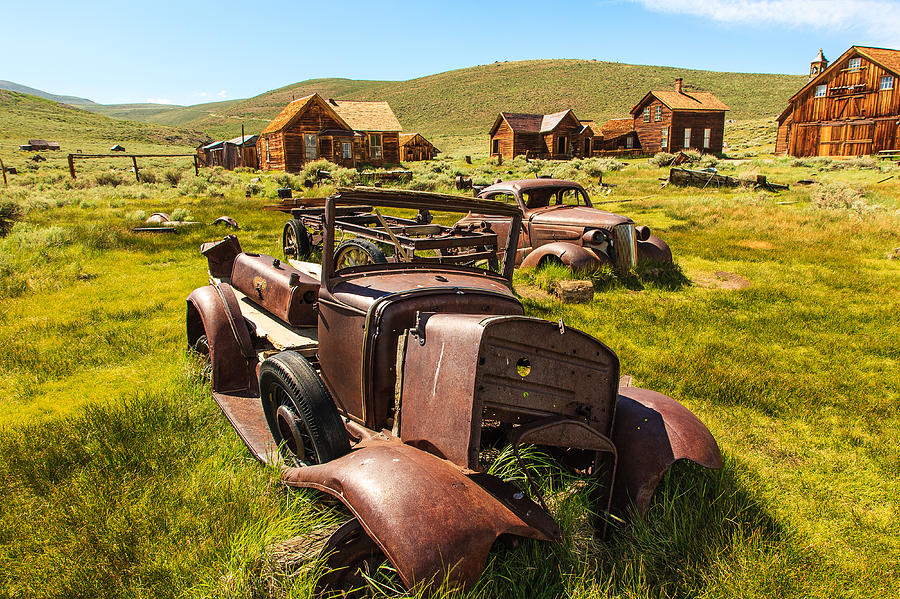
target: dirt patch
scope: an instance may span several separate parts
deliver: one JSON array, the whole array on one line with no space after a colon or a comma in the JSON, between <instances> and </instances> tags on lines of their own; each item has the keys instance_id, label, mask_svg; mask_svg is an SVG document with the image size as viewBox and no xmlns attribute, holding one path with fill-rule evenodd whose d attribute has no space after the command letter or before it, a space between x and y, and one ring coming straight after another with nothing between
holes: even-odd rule
<instances>
[{"instance_id":1,"label":"dirt patch","mask_svg":"<svg viewBox=\"0 0 900 599\"><path fill-rule=\"evenodd\" d=\"M757 250L770 250L774 249L774 245L768 242L760 240L743 240L737 243L737 245L747 248Z\"/></svg>"},{"instance_id":2,"label":"dirt patch","mask_svg":"<svg viewBox=\"0 0 900 599\"><path fill-rule=\"evenodd\" d=\"M529 285L517 285L515 291L522 299L526 299L534 301L545 301L555 299L552 295L540 287Z\"/></svg>"},{"instance_id":3,"label":"dirt patch","mask_svg":"<svg viewBox=\"0 0 900 599\"><path fill-rule=\"evenodd\" d=\"M886 254L885 257L890 260L900 260L900 247L895 248Z\"/></svg>"},{"instance_id":4,"label":"dirt patch","mask_svg":"<svg viewBox=\"0 0 900 599\"><path fill-rule=\"evenodd\" d=\"M698 287L714 289L737 290L744 289L750 287L751 281L745 277L737 274L724 271L716 271L712 273L705 272L703 273L697 273L693 278L693 284Z\"/></svg>"}]
</instances>

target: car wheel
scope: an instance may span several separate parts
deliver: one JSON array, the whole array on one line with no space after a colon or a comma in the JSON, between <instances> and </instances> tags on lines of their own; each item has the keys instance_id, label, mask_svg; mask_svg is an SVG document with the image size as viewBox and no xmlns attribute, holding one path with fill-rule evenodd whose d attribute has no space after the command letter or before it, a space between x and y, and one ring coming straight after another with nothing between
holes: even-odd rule
<instances>
[{"instance_id":1,"label":"car wheel","mask_svg":"<svg viewBox=\"0 0 900 599\"><path fill-rule=\"evenodd\" d=\"M335 270L356 266L371 264L387 263L387 260L384 253L373 243L364 239L351 239L341 243L335 251Z\"/></svg>"},{"instance_id":2,"label":"car wheel","mask_svg":"<svg viewBox=\"0 0 900 599\"><path fill-rule=\"evenodd\" d=\"M296 352L285 351L265 359L259 369L260 392L263 409L272 435L288 465L309 465L325 463L346 454L350 449L348 436L329 392L310 363Z\"/></svg>"},{"instance_id":3,"label":"car wheel","mask_svg":"<svg viewBox=\"0 0 900 599\"><path fill-rule=\"evenodd\" d=\"M283 232L283 253L288 258L304 258L309 255L311 248L311 241L309 233L301 221L296 219L291 219L285 225Z\"/></svg>"}]
</instances>

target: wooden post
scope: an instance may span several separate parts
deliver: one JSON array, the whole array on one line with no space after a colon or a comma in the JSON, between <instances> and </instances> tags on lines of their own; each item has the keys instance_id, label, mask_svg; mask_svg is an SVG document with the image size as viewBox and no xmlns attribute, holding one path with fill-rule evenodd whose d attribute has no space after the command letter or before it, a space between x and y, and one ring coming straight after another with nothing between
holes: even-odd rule
<instances>
[{"instance_id":1,"label":"wooden post","mask_svg":"<svg viewBox=\"0 0 900 599\"><path fill-rule=\"evenodd\" d=\"M2 158L0 158L0 171L2 171L4 186L8 187L8 185L6 173L6 168L4 164L3 163Z\"/></svg>"},{"instance_id":2,"label":"wooden post","mask_svg":"<svg viewBox=\"0 0 900 599\"><path fill-rule=\"evenodd\" d=\"M193 157L193 162L195 170L195 176L199 176L199 171L198 158L196 154L194 154Z\"/></svg>"},{"instance_id":3,"label":"wooden post","mask_svg":"<svg viewBox=\"0 0 900 599\"><path fill-rule=\"evenodd\" d=\"M137 182L140 182L138 165L137 163L136 156L132 155L135 176Z\"/></svg>"},{"instance_id":4,"label":"wooden post","mask_svg":"<svg viewBox=\"0 0 900 599\"><path fill-rule=\"evenodd\" d=\"M71 178L76 178L75 168L74 163L74 155L70 153L69 155L68 153L68 164Z\"/></svg>"}]
</instances>

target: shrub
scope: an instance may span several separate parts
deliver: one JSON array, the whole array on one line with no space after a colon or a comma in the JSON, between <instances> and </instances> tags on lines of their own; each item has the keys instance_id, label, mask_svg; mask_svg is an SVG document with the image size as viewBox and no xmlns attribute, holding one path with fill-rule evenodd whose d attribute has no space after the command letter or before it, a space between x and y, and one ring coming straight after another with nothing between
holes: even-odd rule
<instances>
[{"instance_id":1,"label":"shrub","mask_svg":"<svg viewBox=\"0 0 900 599\"><path fill-rule=\"evenodd\" d=\"M650 160L651 163L655 164L660 167L667 167L671 165L675 158L674 154L666 152L659 152L653 156Z\"/></svg>"},{"instance_id":2,"label":"shrub","mask_svg":"<svg viewBox=\"0 0 900 599\"><path fill-rule=\"evenodd\" d=\"M123 183L123 178L118 173L110 172L97 174L94 179L98 185L102 185L116 187Z\"/></svg>"},{"instance_id":3,"label":"shrub","mask_svg":"<svg viewBox=\"0 0 900 599\"><path fill-rule=\"evenodd\" d=\"M157 176L153 171L149 170L144 170L139 172L139 178L142 183L153 184L157 183Z\"/></svg>"},{"instance_id":4,"label":"shrub","mask_svg":"<svg viewBox=\"0 0 900 599\"><path fill-rule=\"evenodd\" d=\"M22 218L23 212L21 208L17 203L10 201L0 202L0 237L5 237L11 230L14 224Z\"/></svg>"},{"instance_id":5,"label":"shrub","mask_svg":"<svg viewBox=\"0 0 900 599\"><path fill-rule=\"evenodd\" d=\"M719 163L719 159L715 155L711 154L703 154L699 161L700 166L704 168L709 168L716 167Z\"/></svg>"},{"instance_id":6,"label":"shrub","mask_svg":"<svg viewBox=\"0 0 900 599\"><path fill-rule=\"evenodd\" d=\"M626 164L612 158L604 157L606 158L592 158L582 161L580 168L588 175L592 177L601 177L604 172L612 172L622 170Z\"/></svg>"},{"instance_id":7,"label":"shrub","mask_svg":"<svg viewBox=\"0 0 900 599\"><path fill-rule=\"evenodd\" d=\"M860 214L870 211L874 208L866 202L862 193L851 186L841 183L828 183L814 185L810 191L810 198L815 208L833 210L850 211Z\"/></svg>"},{"instance_id":8,"label":"shrub","mask_svg":"<svg viewBox=\"0 0 900 599\"><path fill-rule=\"evenodd\" d=\"M172 212L171 216L173 221L187 221L191 220L191 216L187 209L183 208L177 208Z\"/></svg>"},{"instance_id":9,"label":"shrub","mask_svg":"<svg viewBox=\"0 0 900 599\"><path fill-rule=\"evenodd\" d=\"M126 215L126 219L132 221L136 221L143 222L147 217L147 213L142 210L136 210Z\"/></svg>"},{"instance_id":10,"label":"shrub","mask_svg":"<svg viewBox=\"0 0 900 599\"><path fill-rule=\"evenodd\" d=\"M700 152L696 150L689 149L682 152L686 157L689 163L694 163L699 162L702 156Z\"/></svg>"},{"instance_id":11,"label":"shrub","mask_svg":"<svg viewBox=\"0 0 900 599\"><path fill-rule=\"evenodd\" d=\"M173 187L178 186L181 180L183 175L180 171L173 169L169 169L164 172L164 176L167 182Z\"/></svg>"}]
</instances>

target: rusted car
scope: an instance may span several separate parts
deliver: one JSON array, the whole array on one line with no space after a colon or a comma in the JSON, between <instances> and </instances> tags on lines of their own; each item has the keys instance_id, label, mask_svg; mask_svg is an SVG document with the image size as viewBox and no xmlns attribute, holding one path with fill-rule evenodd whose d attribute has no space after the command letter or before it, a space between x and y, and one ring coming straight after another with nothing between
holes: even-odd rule
<instances>
[{"instance_id":1,"label":"rusted car","mask_svg":"<svg viewBox=\"0 0 900 599\"><path fill-rule=\"evenodd\" d=\"M593 271L605 264L623 272L633 268L640 262L661 264L672 263L671 250L665 242L651 233L649 227L636 225L631 218L594 208L585 189L578 183L561 179L536 178L501 182L485 188L478 194L478 198L519 206L524 216L516 253L516 263L527 268L540 266L548 262L559 262L575 270ZM502 239L512 221L493 215L474 213L462 219L461 224L487 220Z\"/></svg>"},{"instance_id":2,"label":"rusted car","mask_svg":"<svg viewBox=\"0 0 900 599\"><path fill-rule=\"evenodd\" d=\"M617 355L600 341L565 324L526 316L511 286L521 215L517 205L435 194L367 189L341 189L325 200L322 218L324 240L321 273L315 265L244 252L235 236L200 247L208 261L210 284L195 290L187 299L187 344L208 356L214 399L258 461L280 464L286 485L316 489L341 501L353 516L320 548L330 570L320 581L320 589L349 585L359 568L386 556L406 585L429 584L447 577L453 585L470 586L479 578L495 540L522 537L551 542L561 539L561 530L549 512L525 490L485 472L481 457L490 448L535 444L560 457L560 465L602 483L596 514L645 511L659 481L673 463L684 458L714 469L723 463L716 442L704 424L680 403L664 395L622 382ZM342 206L363 206L480 214L509 220L501 272L435 259L339 266L335 259L335 219Z\"/></svg>"}]
</instances>

